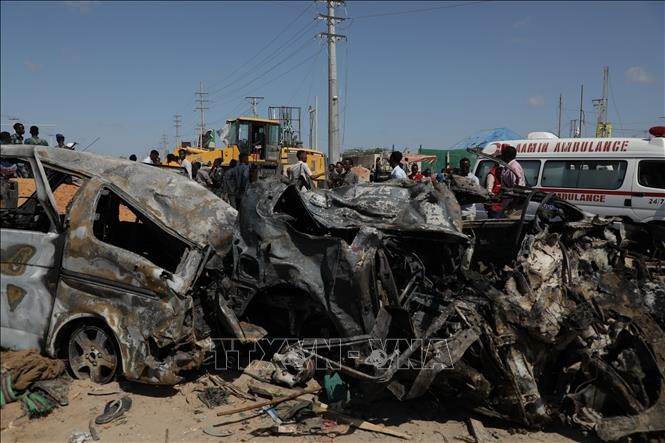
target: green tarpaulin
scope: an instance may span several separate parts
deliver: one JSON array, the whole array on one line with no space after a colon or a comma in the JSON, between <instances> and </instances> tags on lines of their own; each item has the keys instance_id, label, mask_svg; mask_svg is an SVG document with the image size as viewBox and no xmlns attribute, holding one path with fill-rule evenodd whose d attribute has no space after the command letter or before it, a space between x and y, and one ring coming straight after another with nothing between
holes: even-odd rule
<instances>
[{"instance_id":1,"label":"green tarpaulin","mask_svg":"<svg viewBox=\"0 0 665 443\"><path fill-rule=\"evenodd\" d=\"M445 150L441 149L431 149L421 148L418 153L425 155L434 155L437 157L436 166L433 168L436 173L440 172L443 168L447 167L446 159L449 159L451 168L458 168L460 160L465 157L469 159L471 163L471 169L473 170L476 160L474 156L470 154L464 149Z\"/></svg>"}]
</instances>

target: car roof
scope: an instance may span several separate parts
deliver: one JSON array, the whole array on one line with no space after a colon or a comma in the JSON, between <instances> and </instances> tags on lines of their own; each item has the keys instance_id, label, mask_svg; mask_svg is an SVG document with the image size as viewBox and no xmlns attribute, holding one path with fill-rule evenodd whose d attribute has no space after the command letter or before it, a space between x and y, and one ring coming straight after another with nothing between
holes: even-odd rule
<instances>
[{"instance_id":1,"label":"car roof","mask_svg":"<svg viewBox=\"0 0 665 443\"><path fill-rule=\"evenodd\" d=\"M196 182L174 172L139 162L114 157L43 146L23 145L2 145L0 151L1 156L11 156L39 159L44 165L86 177L94 177L117 188L140 206L139 210L144 211L185 238L200 245L210 244L216 249L224 248L230 243L238 211Z\"/></svg>"}]
</instances>

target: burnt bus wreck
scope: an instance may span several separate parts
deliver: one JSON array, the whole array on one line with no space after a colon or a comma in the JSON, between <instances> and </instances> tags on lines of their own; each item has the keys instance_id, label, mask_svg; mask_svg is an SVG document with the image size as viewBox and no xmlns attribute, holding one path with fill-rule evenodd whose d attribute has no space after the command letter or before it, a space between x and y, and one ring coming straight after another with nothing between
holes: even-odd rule
<instances>
[{"instance_id":1,"label":"burnt bus wreck","mask_svg":"<svg viewBox=\"0 0 665 443\"><path fill-rule=\"evenodd\" d=\"M221 338L247 343L270 337L301 338L275 355L275 362L289 371L279 381L294 384L312 376L314 367L329 367L361 381L383 385L399 399L417 398L430 390L482 414L533 427L561 420L611 441L636 433L665 432L664 376L665 360L665 285L663 237L659 230L591 217L551 195L525 190L513 195L525 205L521 219L461 222L459 205L487 199L483 191L457 178L450 188L424 183L389 182L303 192L277 178L253 183L238 213L205 189L183 177L145 165L66 150L2 146L2 159L25 163L34 173L35 195L15 208L2 207L2 346L22 347L37 342L47 354L67 356L74 374L104 382L117 373L134 380L162 384L178 383L185 371L199 367ZM9 284L24 291L35 290L28 282L37 282L45 303L40 311L24 312ZM63 184L78 188L68 208L58 208L53 197ZM49 264L41 254L16 254L23 247L39 250L47 243L57 252ZM41 329L25 332L16 318L38 315ZM40 232L33 222L41 216Z\"/></svg>"}]
</instances>

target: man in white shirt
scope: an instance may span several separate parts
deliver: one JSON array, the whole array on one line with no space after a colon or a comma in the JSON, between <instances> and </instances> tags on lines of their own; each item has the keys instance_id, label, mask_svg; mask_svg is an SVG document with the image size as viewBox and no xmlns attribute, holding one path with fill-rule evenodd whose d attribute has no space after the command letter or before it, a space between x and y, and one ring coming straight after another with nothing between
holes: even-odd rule
<instances>
[{"instance_id":1,"label":"man in white shirt","mask_svg":"<svg viewBox=\"0 0 665 443\"><path fill-rule=\"evenodd\" d=\"M159 152L158 151L153 149L150 153L149 156L142 160L142 163L158 165L160 162Z\"/></svg>"},{"instance_id":2,"label":"man in white shirt","mask_svg":"<svg viewBox=\"0 0 665 443\"><path fill-rule=\"evenodd\" d=\"M185 169L187 173L189 178L192 179L192 165L190 161L186 159L187 151L184 149L179 149L180 166Z\"/></svg>"},{"instance_id":3,"label":"man in white shirt","mask_svg":"<svg viewBox=\"0 0 665 443\"><path fill-rule=\"evenodd\" d=\"M402 158L402 153L399 151L393 151L390 156L389 161L391 168L393 168L390 175L390 179L409 179L405 172L400 165Z\"/></svg>"},{"instance_id":4,"label":"man in white shirt","mask_svg":"<svg viewBox=\"0 0 665 443\"><path fill-rule=\"evenodd\" d=\"M299 150L297 153L298 162L290 167L288 170L288 177L297 184L298 190L302 190L302 188L309 189L313 188L311 180L319 177L326 173L320 173L313 176L310 169L306 163L307 159L307 153L303 150Z\"/></svg>"},{"instance_id":5,"label":"man in white shirt","mask_svg":"<svg viewBox=\"0 0 665 443\"><path fill-rule=\"evenodd\" d=\"M460 159L460 175L469 179L479 186L479 180L470 170L470 161L467 157ZM476 216L476 209L475 204L470 204L461 206L461 210L462 218L469 220L474 220Z\"/></svg>"}]
</instances>

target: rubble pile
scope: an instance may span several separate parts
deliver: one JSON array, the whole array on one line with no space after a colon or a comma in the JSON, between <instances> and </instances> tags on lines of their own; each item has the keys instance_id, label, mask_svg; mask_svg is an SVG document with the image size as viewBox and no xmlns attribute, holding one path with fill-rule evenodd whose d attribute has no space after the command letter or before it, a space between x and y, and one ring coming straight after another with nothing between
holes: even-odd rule
<instances>
[{"instance_id":1,"label":"rubble pile","mask_svg":"<svg viewBox=\"0 0 665 443\"><path fill-rule=\"evenodd\" d=\"M518 219L497 223L473 222L462 225L454 195L445 187L411 183L368 184L332 190L300 193L292 186L275 181L256 184L240 212L240 227L235 236L233 262L224 271L229 281L239 282L249 274L254 284L251 290L234 287L221 295L242 319L262 326L271 337L323 337L311 326L313 318L326 339L300 340L288 350L363 381L383 384L401 400L416 398L431 390L479 413L528 426L539 426L561 420L584 430L594 430L603 440L614 440L638 432L665 431L663 387L665 348L662 319L665 288L662 269L647 264L649 258L633 249L629 228L618 222L588 217L569 205L535 192L521 196L535 209ZM494 242L494 254L480 254L488 236L513 242ZM651 250L654 259L663 251ZM254 273L245 268L250 262Z\"/></svg>"}]
</instances>

